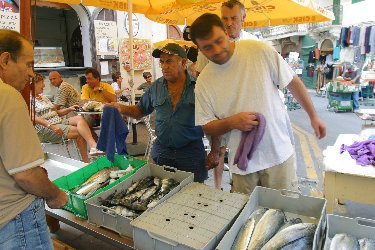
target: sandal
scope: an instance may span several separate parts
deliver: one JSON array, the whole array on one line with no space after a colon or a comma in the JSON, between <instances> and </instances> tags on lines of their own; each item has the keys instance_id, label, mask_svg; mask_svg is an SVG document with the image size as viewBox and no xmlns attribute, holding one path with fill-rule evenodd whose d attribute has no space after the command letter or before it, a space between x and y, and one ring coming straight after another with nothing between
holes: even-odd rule
<instances>
[{"instance_id":1,"label":"sandal","mask_svg":"<svg viewBox=\"0 0 375 250\"><path fill-rule=\"evenodd\" d=\"M94 156L99 155L103 155L106 153L102 151L97 149L98 148L90 148L89 155Z\"/></svg>"}]
</instances>

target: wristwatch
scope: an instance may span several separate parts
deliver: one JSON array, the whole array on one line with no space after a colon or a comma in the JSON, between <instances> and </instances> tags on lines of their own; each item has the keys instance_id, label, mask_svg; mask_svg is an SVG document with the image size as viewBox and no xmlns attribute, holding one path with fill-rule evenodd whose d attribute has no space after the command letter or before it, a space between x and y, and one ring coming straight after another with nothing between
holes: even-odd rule
<instances>
[{"instance_id":1,"label":"wristwatch","mask_svg":"<svg viewBox=\"0 0 375 250\"><path fill-rule=\"evenodd\" d=\"M102 92L103 91L103 87L99 87L98 90L100 92Z\"/></svg>"}]
</instances>

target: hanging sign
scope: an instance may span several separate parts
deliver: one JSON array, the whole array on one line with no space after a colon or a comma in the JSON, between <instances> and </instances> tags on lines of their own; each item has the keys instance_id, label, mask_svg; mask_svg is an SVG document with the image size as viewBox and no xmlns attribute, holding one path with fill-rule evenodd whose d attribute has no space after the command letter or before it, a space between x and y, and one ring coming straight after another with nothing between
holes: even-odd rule
<instances>
[{"instance_id":1,"label":"hanging sign","mask_svg":"<svg viewBox=\"0 0 375 250\"><path fill-rule=\"evenodd\" d=\"M7 29L16 31L20 32L20 14L18 13L8 12L0 11L0 29Z\"/></svg>"},{"instance_id":2,"label":"hanging sign","mask_svg":"<svg viewBox=\"0 0 375 250\"><path fill-rule=\"evenodd\" d=\"M133 33L133 37L136 37L138 35L139 29L139 21L136 15L134 14L132 14L132 19ZM130 34L129 29L129 16L127 12L125 15L125 27L126 31L128 34L128 35Z\"/></svg>"},{"instance_id":3,"label":"hanging sign","mask_svg":"<svg viewBox=\"0 0 375 250\"><path fill-rule=\"evenodd\" d=\"M107 21L95 20L94 23L95 29L96 47L97 55L113 55L117 56L118 54L118 49L117 30L117 26L116 22L111 21Z\"/></svg>"},{"instance_id":4,"label":"hanging sign","mask_svg":"<svg viewBox=\"0 0 375 250\"><path fill-rule=\"evenodd\" d=\"M134 63L133 64L134 70L140 70L151 69L152 67L151 43L151 40L147 39L134 39L133 42ZM130 64L130 52L131 52L129 39L125 38L127 39L122 39L120 45L120 63L124 65L126 64Z\"/></svg>"}]
</instances>

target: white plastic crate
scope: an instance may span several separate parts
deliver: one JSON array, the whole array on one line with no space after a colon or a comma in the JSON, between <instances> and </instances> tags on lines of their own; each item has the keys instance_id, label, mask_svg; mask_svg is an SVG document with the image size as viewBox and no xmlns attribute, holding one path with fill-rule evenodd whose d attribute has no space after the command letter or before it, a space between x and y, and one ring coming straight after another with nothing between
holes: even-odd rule
<instances>
[{"instance_id":1,"label":"white plastic crate","mask_svg":"<svg viewBox=\"0 0 375 250\"><path fill-rule=\"evenodd\" d=\"M317 228L314 237L313 249L315 250L319 249L325 226L325 219L326 199L318 198L300 195L299 193L283 190L276 190L257 186L254 190L250 197L250 199L233 225L220 242L217 248L219 250L230 250L236 237L243 225L246 222L253 211L260 207L264 207L283 210L287 218L301 218L303 222L317 223Z\"/></svg>"},{"instance_id":2,"label":"white plastic crate","mask_svg":"<svg viewBox=\"0 0 375 250\"><path fill-rule=\"evenodd\" d=\"M357 238L358 240L362 238L367 238L375 240L375 221L373 220L362 218L350 218L336 215L328 214L327 217L327 230L324 247L324 250L329 250L331 241L333 237L337 234L346 233L344 234L349 234Z\"/></svg>"},{"instance_id":3,"label":"white plastic crate","mask_svg":"<svg viewBox=\"0 0 375 250\"><path fill-rule=\"evenodd\" d=\"M214 249L245 204L248 199L247 195L235 193L229 193L218 190L199 183L191 183L176 194L147 213L142 214L131 223L134 227L134 235L133 239L135 248L141 250L151 249L160 250L166 250L171 249L176 250L205 249Z\"/></svg>"},{"instance_id":4,"label":"white plastic crate","mask_svg":"<svg viewBox=\"0 0 375 250\"><path fill-rule=\"evenodd\" d=\"M121 215L116 214L113 210L101 205L100 200L106 198L116 190L120 191L121 190L126 189L134 182L149 176L153 176L161 178L172 178L180 183L180 184L163 197L158 203L159 204L176 193L183 187L192 182L193 182L194 178L192 173L181 171L171 167L164 166L160 166L153 164L146 164L146 165L133 174L132 176L110 189L91 198L86 201L88 216L88 221L98 226L107 228L116 232L122 235L132 237L133 233L133 227L130 225L131 219ZM146 213L151 209L147 209L144 213Z\"/></svg>"}]
</instances>

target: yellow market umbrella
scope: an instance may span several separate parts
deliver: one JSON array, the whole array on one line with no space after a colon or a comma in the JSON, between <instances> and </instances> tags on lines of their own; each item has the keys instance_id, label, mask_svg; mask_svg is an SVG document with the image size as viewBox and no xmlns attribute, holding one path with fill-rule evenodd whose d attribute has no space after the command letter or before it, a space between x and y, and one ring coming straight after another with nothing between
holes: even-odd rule
<instances>
[{"instance_id":1,"label":"yellow market umbrella","mask_svg":"<svg viewBox=\"0 0 375 250\"><path fill-rule=\"evenodd\" d=\"M333 20L335 15L331 12L319 6L311 0L263 0L259 1L249 0L239 0L244 4L246 12L246 18L243 27L248 28L282 25L288 25L306 23L320 22ZM213 13L221 16L221 6L223 1L220 0L215 3L194 3L189 6L181 6L172 10L163 12L159 14L149 13L145 16L156 22L177 25L191 25L195 19L204 13Z\"/></svg>"},{"instance_id":2,"label":"yellow market umbrella","mask_svg":"<svg viewBox=\"0 0 375 250\"><path fill-rule=\"evenodd\" d=\"M154 49L162 47L169 43L176 43L181 46L193 47L197 47L196 46L192 41L178 40L171 39L167 39L165 40L153 43L153 47Z\"/></svg>"},{"instance_id":3,"label":"yellow market umbrella","mask_svg":"<svg viewBox=\"0 0 375 250\"><path fill-rule=\"evenodd\" d=\"M189 6L192 4L207 2L202 0L81 0L82 4L86 6L91 6L100 7L108 9L127 11L131 1L133 12L145 14L146 13L160 13L165 11L172 10L181 6Z\"/></svg>"}]
</instances>

